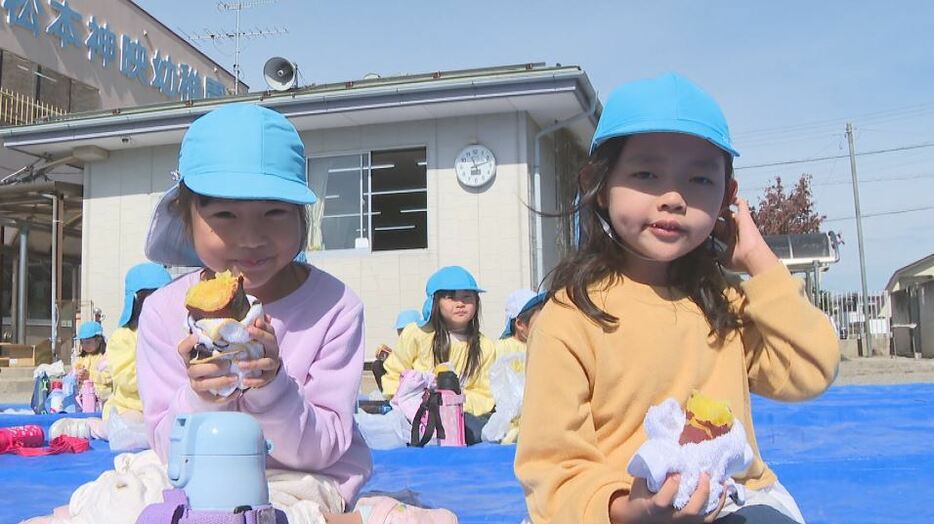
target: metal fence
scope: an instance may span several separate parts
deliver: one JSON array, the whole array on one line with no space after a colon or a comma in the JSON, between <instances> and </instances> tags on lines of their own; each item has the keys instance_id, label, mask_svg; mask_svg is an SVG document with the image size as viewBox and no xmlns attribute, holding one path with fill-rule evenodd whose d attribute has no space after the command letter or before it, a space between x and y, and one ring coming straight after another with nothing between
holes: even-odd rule
<instances>
[{"instance_id":1,"label":"metal fence","mask_svg":"<svg viewBox=\"0 0 934 524\"><path fill-rule=\"evenodd\" d=\"M65 114L65 110L55 106L35 100L34 98L4 89L0 89L0 125L4 126L11 125L25 125Z\"/></svg>"},{"instance_id":2,"label":"metal fence","mask_svg":"<svg viewBox=\"0 0 934 524\"><path fill-rule=\"evenodd\" d=\"M864 331L864 312L862 296L860 293L853 293L835 294L827 292L822 292L819 297L817 306L829 316L838 334L841 339L858 339ZM885 293L873 293L868 295L869 330L872 335L891 335L889 312L885 309Z\"/></svg>"}]
</instances>

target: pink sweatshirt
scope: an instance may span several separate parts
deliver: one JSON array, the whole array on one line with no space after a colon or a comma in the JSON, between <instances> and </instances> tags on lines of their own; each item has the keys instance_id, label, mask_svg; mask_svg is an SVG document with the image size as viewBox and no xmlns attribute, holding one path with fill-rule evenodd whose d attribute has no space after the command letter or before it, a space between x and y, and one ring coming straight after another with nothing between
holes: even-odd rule
<instances>
[{"instance_id":1,"label":"pink sweatshirt","mask_svg":"<svg viewBox=\"0 0 934 524\"><path fill-rule=\"evenodd\" d=\"M236 402L220 405L202 401L191 388L185 365L177 351L178 343L188 335L184 297L186 292L199 278L198 271L183 276L149 296L140 317L137 358L139 388L150 444L164 462L167 458L170 432L176 414L217 410L235 410L252 415L261 424L265 437L275 444L266 466L319 473L335 478L345 501L350 505L372 472L372 462L370 452L354 422L353 414L361 379L364 355L364 325L363 306L359 298L337 278L309 265L310 275L297 290L276 302L264 304L264 310L271 318L279 344L282 367L274 380L262 388L247 390Z\"/></svg>"}]
</instances>

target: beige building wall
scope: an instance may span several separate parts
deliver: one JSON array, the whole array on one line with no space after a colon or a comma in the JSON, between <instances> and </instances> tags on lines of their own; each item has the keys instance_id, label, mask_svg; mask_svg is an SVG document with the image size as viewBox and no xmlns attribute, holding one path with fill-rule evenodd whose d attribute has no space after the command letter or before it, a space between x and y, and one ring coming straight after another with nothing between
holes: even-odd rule
<instances>
[{"instance_id":1,"label":"beige building wall","mask_svg":"<svg viewBox=\"0 0 934 524\"><path fill-rule=\"evenodd\" d=\"M495 339L503 329L505 299L514 289L532 286L532 261L530 257L531 216L528 209L531 127L525 112L498 114L301 132L308 155L329 155L420 146L427 148L428 249L360 253L353 250L309 253L309 261L341 279L360 296L366 306L367 338L367 359L371 359L378 343L395 344L394 319L400 309L422 308L425 282L430 274L443 265L462 265L472 272L487 293L482 295L482 330ZM105 332L114 330L122 305L122 277L131 266L144 260L143 247L150 216L162 192L172 184L169 174L177 165L178 145L113 152L107 160L86 167L83 232L82 299L91 300L105 312ZM474 191L457 183L453 167L454 158L462 148L478 141L493 150L497 160L496 178L486 186ZM546 253L555 246L553 239L545 243Z\"/></svg>"},{"instance_id":2,"label":"beige building wall","mask_svg":"<svg viewBox=\"0 0 934 524\"><path fill-rule=\"evenodd\" d=\"M170 97L150 85L153 77L152 60L158 50L160 57L169 56L174 64L188 64L198 71L202 82L205 77L216 79L232 90L234 83L233 76L194 47L129 0L70 0L68 6L82 16L73 25L80 46L69 45L62 47L59 38L46 32L46 28L57 18L57 12L45 0L37 2L41 10L38 36L23 26L10 23L8 10L0 10L0 48L19 55L39 65L98 89L102 108L127 107L178 100L180 96ZM90 31L88 25L92 17L98 25L106 25L115 35L116 53L114 61L105 67L100 57L89 58L89 49L84 45ZM146 82L122 74L120 68L123 49L123 34L144 47L148 53Z\"/></svg>"}]
</instances>

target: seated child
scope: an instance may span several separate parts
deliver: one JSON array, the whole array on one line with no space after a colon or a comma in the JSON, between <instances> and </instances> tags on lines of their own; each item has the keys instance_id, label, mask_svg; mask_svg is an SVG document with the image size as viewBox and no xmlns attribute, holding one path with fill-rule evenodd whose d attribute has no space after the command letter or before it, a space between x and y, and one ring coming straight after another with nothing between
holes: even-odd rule
<instances>
[{"instance_id":1,"label":"seated child","mask_svg":"<svg viewBox=\"0 0 934 524\"><path fill-rule=\"evenodd\" d=\"M527 289L521 289L512 293L507 300L506 309L506 324L503 332L495 344L497 360L507 355L526 351L526 343L533 324L547 297L545 292L537 294Z\"/></svg>"},{"instance_id":2,"label":"seated child","mask_svg":"<svg viewBox=\"0 0 934 524\"><path fill-rule=\"evenodd\" d=\"M95 392L99 400L103 402L109 398L112 392L112 379L108 368L106 352L107 348L107 342L103 335L103 329L100 323L96 321L86 321L80 325L78 333L75 339L79 341L80 347L78 358L73 364L73 371L79 391L82 383L86 380L90 380L94 385Z\"/></svg>"},{"instance_id":3,"label":"seated child","mask_svg":"<svg viewBox=\"0 0 934 524\"><path fill-rule=\"evenodd\" d=\"M376 353L371 369L380 392L383 390L382 383L382 377L386 373L383 363L389 356L392 352L392 348L382 343ZM416 323L422 321L420 312L414 309L400 311L396 319L395 326L397 332L397 336L401 335L404 328L411 323Z\"/></svg>"}]
</instances>

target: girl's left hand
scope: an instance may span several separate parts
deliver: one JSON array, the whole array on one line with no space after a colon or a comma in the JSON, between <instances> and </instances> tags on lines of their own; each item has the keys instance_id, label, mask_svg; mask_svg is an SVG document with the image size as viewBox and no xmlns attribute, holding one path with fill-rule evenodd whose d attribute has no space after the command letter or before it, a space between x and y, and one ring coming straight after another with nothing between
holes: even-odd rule
<instances>
[{"instance_id":1,"label":"girl's left hand","mask_svg":"<svg viewBox=\"0 0 934 524\"><path fill-rule=\"evenodd\" d=\"M257 377L245 378L242 384L251 388L261 388L273 380L281 367L281 362L276 335L271 323L271 317L265 314L262 318L258 318L248 330L252 338L262 344L264 348L264 356L254 360L245 360L237 362L238 367L243 371L260 370L261 374Z\"/></svg>"},{"instance_id":2,"label":"girl's left hand","mask_svg":"<svg viewBox=\"0 0 934 524\"><path fill-rule=\"evenodd\" d=\"M753 219L746 200L738 197L734 201L738 211L729 214L733 221L732 226L735 232L735 242L724 264L729 270L747 272L751 277L780 262L766 243Z\"/></svg>"}]
</instances>

